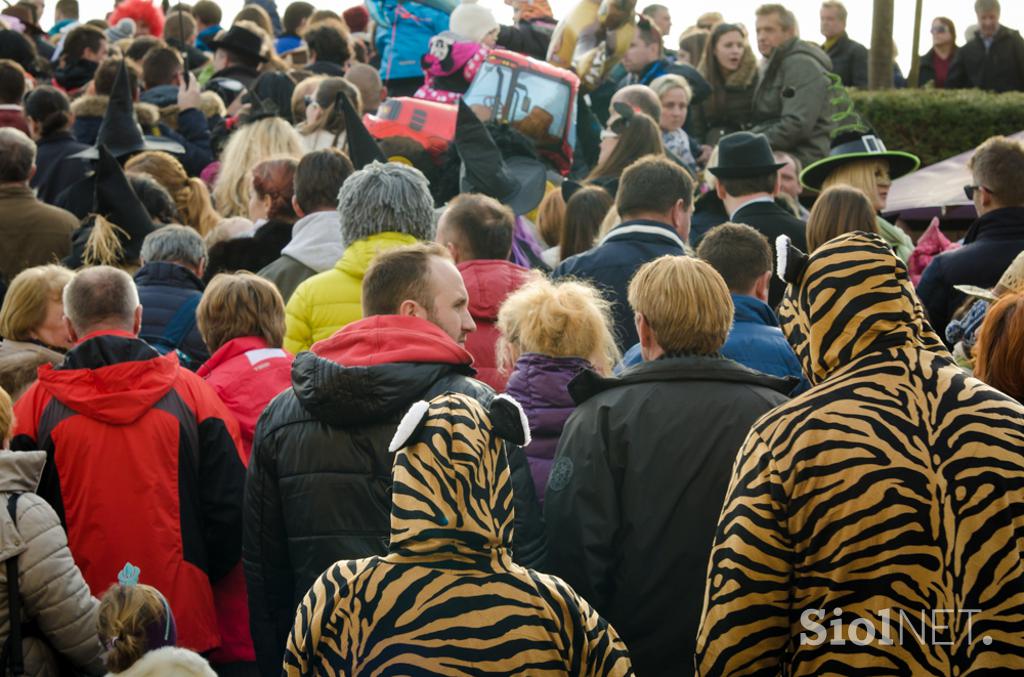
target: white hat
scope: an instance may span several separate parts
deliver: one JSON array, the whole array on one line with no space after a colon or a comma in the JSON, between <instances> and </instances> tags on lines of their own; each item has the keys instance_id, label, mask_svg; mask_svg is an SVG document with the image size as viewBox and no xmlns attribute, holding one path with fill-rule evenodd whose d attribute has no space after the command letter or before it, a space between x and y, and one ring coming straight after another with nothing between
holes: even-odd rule
<instances>
[{"instance_id":1,"label":"white hat","mask_svg":"<svg viewBox=\"0 0 1024 677\"><path fill-rule=\"evenodd\" d=\"M449 30L465 40L479 43L490 33L500 27L489 8L477 4L476 0L463 0L463 2L454 9L450 15Z\"/></svg>"}]
</instances>

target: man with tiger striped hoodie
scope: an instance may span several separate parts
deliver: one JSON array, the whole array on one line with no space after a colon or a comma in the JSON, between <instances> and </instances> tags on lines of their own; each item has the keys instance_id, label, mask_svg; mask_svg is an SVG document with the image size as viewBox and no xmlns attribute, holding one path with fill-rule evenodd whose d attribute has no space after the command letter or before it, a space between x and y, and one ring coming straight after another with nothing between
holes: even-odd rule
<instances>
[{"instance_id":1,"label":"man with tiger striped hoodie","mask_svg":"<svg viewBox=\"0 0 1024 677\"><path fill-rule=\"evenodd\" d=\"M781 324L814 387L765 415L753 426L736 461L709 565L703 617L697 640L696 663L700 675L774 674L801 675L842 674L956 675L1024 671L1024 570L1020 542L1024 527L1024 405L960 371L925 319L904 265L876 234L848 233L821 246L809 259L782 241L778 270L789 285L779 312Z\"/></svg>"},{"instance_id":2,"label":"man with tiger striped hoodie","mask_svg":"<svg viewBox=\"0 0 1024 677\"><path fill-rule=\"evenodd\" d=\"M284 658L284 672L288 677L306 675L453 674L616 676L633 674L626 647L614 629L563 580L514 564L511 553L514 515L512 482L506 452L508 446L530 444L529 422L521 406L506 395L495 396L486 407L472 396L450 392L413 404L400 423L388 448L394 454L390 544L386 556L338 561L316 580L299 606Z\"/></svg>"}]
</instances>

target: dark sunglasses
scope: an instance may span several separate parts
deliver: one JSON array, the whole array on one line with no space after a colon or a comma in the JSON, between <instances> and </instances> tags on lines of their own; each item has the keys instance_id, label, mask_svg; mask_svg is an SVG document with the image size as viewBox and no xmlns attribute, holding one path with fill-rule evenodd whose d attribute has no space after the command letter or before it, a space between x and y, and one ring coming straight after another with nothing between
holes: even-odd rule
<instances>
[{"instance_id":1,"label":"dark sunglasses","mask_svg":"<svg viewBox=\"0 0 1024 677\"><path fill-rule=\"evenodd\" d=\"M980 188L984 188L987 192L992 193L991 190L980 185L966 185L962 187L967 199L973 201L975 192Z\"/></svg>"},{"instance_id":2,"label":"dark sunglasses","mask_svg":"<svg viewBox=\"0 0 1024 677\"><path fill-rule=\"evenodd\" d=\"M931 28L931 33L944 33L948 32L948 28L944 25L938 25L940 26L935 26Z\"/></svg>"}]
</instances>

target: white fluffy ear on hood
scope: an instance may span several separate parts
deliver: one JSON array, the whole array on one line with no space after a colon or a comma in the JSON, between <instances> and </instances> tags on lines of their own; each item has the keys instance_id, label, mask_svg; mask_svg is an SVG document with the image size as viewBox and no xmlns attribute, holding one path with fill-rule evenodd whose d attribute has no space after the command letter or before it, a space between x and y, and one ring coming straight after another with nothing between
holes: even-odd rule
<instances>
[{"instance_id":1,"label":"white fluffy ear on hood","mask_svg":"<svg viewBox=\"0 0 1024 677\"><path fill-rule=\"evenodd\" d=\"M505 394L497 394L491 402L489 413L495 434L500 437L519 446L526 446L530 444L531 440L529 421L523 408L516 400Z\"/></svg>"},{"instance_id":2,"label":"white fluffy ear on hood","mask_svg":"<svg viewBox=\"0 0 1024 677\"><path fill-rule=\"evenodd\" d=\"M424 421L429 409L429 402L421 400L412 404L409 410L403 417L389 445L388 449L390 453L394 453L406 446L410 440L421 426Z\"/></svg>"}]
</instances>

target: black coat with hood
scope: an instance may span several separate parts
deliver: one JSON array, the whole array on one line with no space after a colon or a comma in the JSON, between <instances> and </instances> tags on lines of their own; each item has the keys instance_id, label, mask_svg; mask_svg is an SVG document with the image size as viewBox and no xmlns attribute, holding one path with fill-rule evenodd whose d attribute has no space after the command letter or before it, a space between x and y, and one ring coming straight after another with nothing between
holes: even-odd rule
<instances>
[{"instance_id":1,"label":"black coat with hood","mask_svg":"<svg viewBox=\"0 0 1024 677\"><path fill-rule=\"evenodd\" d=\"M705 574L721 507L731 478L734 459L754 421L783 402L796 381L763 375L722 357L682 356L667 357L633 367L617 378L605 378L586 370L570 383L569 390L578 407L564 426L545 494L544 511L548 541L548 570L566 581L615 627L629 648L637 675L689 675L704 591Z\"/></svg>"},{"instance_id":2,"label":"black coat with hood","mask_svg":"<svg viewBox=\"0 0 1024 677\"><path fill-rule=\"evenodd\" d=\"M414 317L375 316L353 323L296 358L292 370L293 387L272 400L257 424L246 486L243 557L249 595L250 623L259 666L263 675L279 675L286 638L295 621L295 608L318 577L338 560L385 555L389 545L393 455L387 449L400 421L412 403L448 392L464 393L487 405L495 393L472 377L471 356L433 324ZM544 537L540 513L524 452L516 447L509 455L515 499L514 561L536 569L544 560Z\"/></svg>"}]
</instances>

